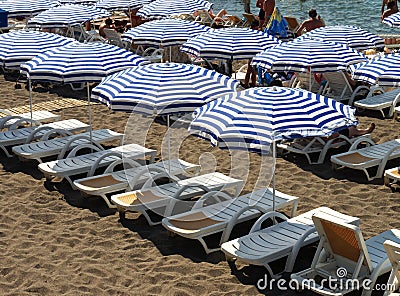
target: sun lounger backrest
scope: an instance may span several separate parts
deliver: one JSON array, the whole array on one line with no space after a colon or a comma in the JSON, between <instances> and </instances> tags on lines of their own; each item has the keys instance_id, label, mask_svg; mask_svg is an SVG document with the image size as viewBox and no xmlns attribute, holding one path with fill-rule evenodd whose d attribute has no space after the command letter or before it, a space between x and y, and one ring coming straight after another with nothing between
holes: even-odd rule
<instances>
[{"instance_id":1,"label":"sun lounger backrest","mask_svg":"<svg viewBox=\"0 0 400 296\"><path fill-rule=\"evenodd\" d=\"M330 72L324 73L324 78L328 81L328 85L330 90L330 93L342 99L348 98L352 96L353 92L353 90L346 76L343 71L338 71L336 72Z\"/></svg>"},{"instance_id":2,"label":"sun lounger backrest","mask_svg":"<svg viewBox=\"0 0 400 296\"><path fill-rule=\"evenodd\" d=\"M384 246L390 262L392 266L392 273L390 276L391 280L394 282L395 278L397 278L397 282L400 283L400 244L396 243L392 241L389 240L384 242Z\"/></svg>"},{"instance_id":3,"label":"sun lounger backrest","mask_svg":"<svg viewBox=\"0 0 400 296\"><path fill-rule=\"evenodd\" d=\"M357 264L360 263L368 268L369 272L373 270L372 262L371 262L365 242L359 227L341 222L331 220L333 217L325 217L325 215L317 212L313 217L314 223L322 242L323 246L326 251L328 256L334 256L338 266L346 268L350 272L356 268Z\"/></svg>"}]
</instances>

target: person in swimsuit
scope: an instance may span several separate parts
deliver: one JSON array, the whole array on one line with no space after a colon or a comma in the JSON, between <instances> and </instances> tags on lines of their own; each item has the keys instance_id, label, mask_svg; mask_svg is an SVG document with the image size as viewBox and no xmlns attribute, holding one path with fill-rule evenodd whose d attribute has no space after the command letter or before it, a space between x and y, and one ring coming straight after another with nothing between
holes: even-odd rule
<instances>
[{"instance_id":1,"label":"person in swimsuit","mask_svg":"<svg viewBox=\"0 0 400 296\"><path fill-rule=\"evenodd\" d=\"M396 0L383 0L382 2L381 13L382 16L385 11L385 6L389 4L389 2L394 2L394 7L395 5L394 9L397 13L398 11L398 5ZM389 7L386 8L389 9ZM400 0L398 0L399 1L400 3Z\"/></svg>"},{"instance_id":2,"label":"person in swimsuit","mask_svg":"<svg viewBox=\"0 0 400 296\"><path fill-rule=\"evenodd\" d=\"M259 26L262 27L264 23L265 12L264 12L263 8L264 4L264 0L257 0L256 5L256 7L260 8L259 15L258 13L259 21Z\"/></svg>"},{"instance_id":3,"label":"person in swimsuit","mask_svg":"<svg viewBox=\"0 0 400 296\"><path fill-rule=\"evenodd\" d=\"M396 1L391 1L387 3L387 10L384 11L381 17L381 22L387 17L393 14L398 12L398 9Z\"/></svg>"},{"instance_id":4,"label":"person in swimsuit","mask_svg":"<svg viewBox=\"0 0 400 296\"><path fill-rule=\"evenodd\" d=\"M330 139L338 137L340 134L350 138L356 137L368 134L372 132L375 128L375 123L371 123L369 127L365 129L359 129L359 128L355 126L351 126L342 130L339 131L331 135L331 136L327 138Z\"/></svg>"},{"instance_id":5,"label":"person in swimsuit","mask_svg":"<svg viewBox=\"0 0 400 296\"><path fill-rule=\"evenodd\" d=\"M269 20L273 13L275 8L275 0L264 0L263 6L264 14L264 20L263 25L264 27L268 24Z\"/></svg>"},{"instance_id":6,"label":"person in swimsuit","mask_svg":"<svg viewBox=\"0 0 400 296\"><path fill-rule=\"evenodd\" d=\"M310 9L309 12L309 19L304 21L297 30L296 33L297 36L300 36L304 29L307 33L308 32L320 27L324 27L325 25L326 24L322 21L320 16L318 16L317 11L314 9Z\"/></svg>"}]
</instances>

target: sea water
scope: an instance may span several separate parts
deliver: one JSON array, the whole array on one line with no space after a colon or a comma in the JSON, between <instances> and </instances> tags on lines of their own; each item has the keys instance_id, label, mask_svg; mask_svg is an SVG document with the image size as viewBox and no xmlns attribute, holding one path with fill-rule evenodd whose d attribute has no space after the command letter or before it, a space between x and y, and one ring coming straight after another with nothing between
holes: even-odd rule
<instances>
[{"instance_id":1,"label":"sea water","mask_svg":"<svg viewBox=\"0 0 400 296\"><path fill-rule=\"evenodd\" d=\"M308 18L308 12L310 8L315 8L324 20L327 25L354 25L362 28L376 34L400 34L400 28L392 28L386 25L380 23L382 0L372 0L368 1L356 0L345 1L341 0L307 0L303 1L297 0L276 0L276 4L284 16L295 16L300 23L304 20ZM208 0L214 4L213 11L216 13L223 8L227 10L228 14L239 15L241 18L244 11L243 0ZM256 0L251 0L251 12L258 15L259 10L255 5Z\"/></svg>"}]
</instances>

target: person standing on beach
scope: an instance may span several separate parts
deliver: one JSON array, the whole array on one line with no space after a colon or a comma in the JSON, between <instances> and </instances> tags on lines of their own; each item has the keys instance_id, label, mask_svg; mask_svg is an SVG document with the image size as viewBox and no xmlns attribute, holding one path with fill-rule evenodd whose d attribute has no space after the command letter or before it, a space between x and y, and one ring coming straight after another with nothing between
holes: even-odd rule
<instances>
[{"instance_id":1,"label":"person standing on beach","mask_svg":"<svg viewBox=\"0 0 400 296\"><path fill-rule=\"evenodd\" d=\"M318 15L316 10L314 9L310 9L309 12L309 19L304 21L297 30L296 33L297 37L301 35L303 30L305 30L307 32L309 32L317 28L326 26L325 25L325 24L319 15Z\"/></svg>"},{"instance_id":2,"label":"person standing on beach","mask_svg":"<svg viewBox=\"0 0 400 296\"><path fill-rule=\"evenodd\" d=\"M256 5L256 7L260 8L259 15L258 13L259 19L259 26L262 27L264 22L265 13L263 8L264 4L264 0L257 0Z\"/></svg>"},{"instance_id":3,"label":"person standing on beach","mask_svg":"<svg viewBox=\"0 0 400 296\"><path fill-rule=\"evenodd\" d=\"M385 11L385 7L387 4L387 9L389 9L389 4L390 2L394 2L394 6L393 9L395 12L396 14L398 11L398 5L396 0L383 0L382 2L381 11L381 15L383 15ZM399 1L400 3L400 0L398 0Z\"/></svg>"},{"instance_id":4,"label":"person standing on beach","mask_svg":"<svg viewBox=\"0 0 400 296\"><path fill-rule=\"evenodd\" d=\"M397 1L391 1L387 3L387 10L384 11L381 17L381 22L387 17L393 14L398 12L398 8L396 2Z\"/></svg>"},{"instance_id":5,"label":"person standing on beach","mask_svg":"<svg viewBox=\"0 0 400 296\"><path fill-rule=\"evenodd\" d=\"M264 21L262 27L260 24L260 28L264 27L268 24L269 20L271 17L274 11L275 7L275 0L264 0L263 4L264 16Z\"/></svg>"}]
</instances>

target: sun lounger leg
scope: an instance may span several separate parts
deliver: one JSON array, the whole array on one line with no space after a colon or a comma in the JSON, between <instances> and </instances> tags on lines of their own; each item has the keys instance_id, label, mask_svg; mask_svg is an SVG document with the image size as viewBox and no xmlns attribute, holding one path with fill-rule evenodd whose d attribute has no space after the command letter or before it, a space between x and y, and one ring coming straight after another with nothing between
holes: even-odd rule
<instances>
[{"instance_id":1,"label":"sun lounger leg","mask_svg":"<svg viewBox=\"0 0 400 296\"><path fill-rule=\"evenodd\" d=\"M10 154L4 146L0 146L0 148L4 151L5 155L9 158L11 158L13 155Z\"/></svg>"}]
</instances>

